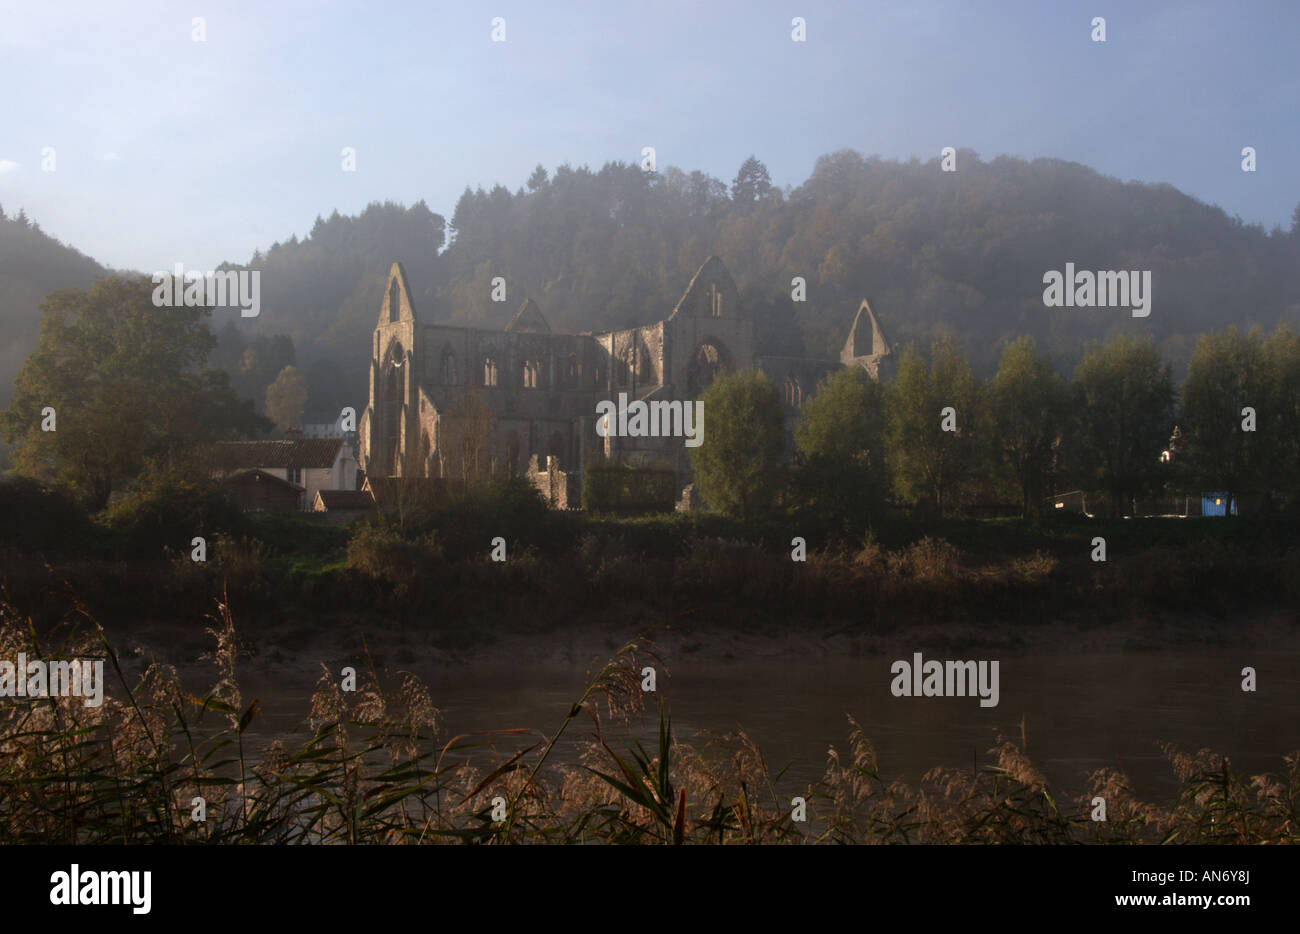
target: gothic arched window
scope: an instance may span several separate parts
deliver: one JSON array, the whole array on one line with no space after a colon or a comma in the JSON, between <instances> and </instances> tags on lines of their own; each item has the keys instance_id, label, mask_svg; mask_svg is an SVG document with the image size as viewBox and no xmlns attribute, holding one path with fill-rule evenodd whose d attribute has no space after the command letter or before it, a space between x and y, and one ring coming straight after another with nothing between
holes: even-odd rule
<instances>
[{"instance_id":1,"label":"gothic arched window","mask_svg":"<svg viewBox=\"0 0 1300 934\"><path fill-rule=\"evenodd\" d=\"M784 389L785 401L787 405L797 408L802 406L802 397L801 386L798 379L794 375L790 375L785 378Z\"/></svg>"},{"instance_id":2,"label":"gothic arched window","mask_svg":"<svg viewBox=\"0 0 1300 934\"><path fill-rule=\"evenodd\" d=\"M702 392L712 381L717 372L728 368L726 355L721 351L719 346L706 342L699 345L688 369L688 388L692 395Z\"/></svg>"},{"instance_id":3,"label":"gothic arched window","mask_svg":"<svg viewBox=\"0 0 1300 934\"><path fill-rule=\"evenodd\" d=\"M506 451L506 465L507 475L514 476L518 474L519 470L520 444L517 432L511 431L507 442Z\"/></svg>"},{"instance_id":4,"label":"gothic arched window","mask_svg":"<svg viewBox=\"0 0 1300 934\"><path fill-rule=\"evenodd\" d=\"M709 288L706 294L708 301L708 306L709 312L712 317L722 317L722 295L716 284L710 284Z\"/></svg>"},{"instance_id":5,"label":"gothic arched window","mask_svg":"<svg viewBox=\"0 0 1300 934\"><path fill-rule=\"evenodd\" d=\"M403 396L400 372L396 367L388 369L383 381L382 404L380 410L380 447L387 459L386 470L395 474L400 455L401 415Z\"/></svg>"}]
</instances>

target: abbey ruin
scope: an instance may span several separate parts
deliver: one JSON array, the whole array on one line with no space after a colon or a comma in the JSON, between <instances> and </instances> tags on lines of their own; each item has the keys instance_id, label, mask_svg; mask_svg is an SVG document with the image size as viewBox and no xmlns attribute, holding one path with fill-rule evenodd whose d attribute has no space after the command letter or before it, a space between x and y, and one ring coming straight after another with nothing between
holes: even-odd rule
<instances>
[{"instance_id":1,"label":"abbey ruin","mask_svg":"<svg viewBox=\"0 0 1300 934\"><path fill-rule=\"evenodd\" d=\"M681 489L691 478L686 438L598 432L598 404L617 403L620 397L641 402L693 402L719 371L756 368L764 372L781 393L789 435L799 411L824 376L840 366L861 366L875 379L884 378L893 353L868 302L862 301L838 361L758 354L754 323L739 302L735 282L716 255L701 265L670 315L654 324L606 333L554 334L533 299L525 301L503 332L419 321L403 268L397 262L391 267L371 349L369 401L359 426L361 466L369 477L472 478L501 473L529 474L555 505L575 504L575 489L585 465L598 456L671 466Z\"/></svg>"}]
</instances>

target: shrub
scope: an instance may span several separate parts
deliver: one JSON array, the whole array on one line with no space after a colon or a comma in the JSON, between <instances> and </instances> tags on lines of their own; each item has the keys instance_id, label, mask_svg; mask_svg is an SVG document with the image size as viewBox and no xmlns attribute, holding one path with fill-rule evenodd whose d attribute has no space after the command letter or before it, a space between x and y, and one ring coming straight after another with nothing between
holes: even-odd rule
<instances>
[{"instance_id":1,"label":"shrub","mask_svg":"<svg viewBox=\"0 0 1300 934\"><path fill-rule=\"evenodd\" d=\"M492 539L498 536L519 547L536 546L549 553L567 549L571 544L568 528L549 508L539 492L527 478L517 477L494 478L474 489L469 496L429 515L426 521L417 526L408 524L398 531L406 540L418 540L432 529L436 529L443 551L450 560L486 556Z\"/></svg>"},{"instance_id":2,"label":"shrub","mask_svg":"<svg viewBox=\"0 0 1300 934\"><path fill-rule=\"evenodd\" d=\"M954 582L960 575L960 563L957 549L942 539L936 540L926 537L901 552L890 556L891 571L896 574L927 582Z\"/></svg>"},{"instance_id":3,"label":"shrub","mask_svg":"<svg viewBox=\"0 0 1300 934\"><path fill-rule=\"evenodd\" d=\"M676 473L669 468L635 466L621 462L588 465L583 474L582 503L584 509L593 512L623 515L640 515L674 511L676 499Z\"/></svg>"},{"instance_id":4,"label":"shrub","mask_svg":"<svg viewBox=\"0 0 1300 934\"><path fill-rule=\"evenodd\" d=\"M211 540L219 531L239 536L247 532L247 521L237 504L217 485L209 482L173 479L137 492L108 509L104 518L127 551L140 555L160 552L166 548L188 548L193 537L202 536Z\"/></svg>"},{"instance_id":5,"label":"shrub","mask_svg":"<svg viewBox=\"0 0 1300 934\"><path fill-rule=\"evenodd\" d=\"M37 481L26 477L13 476L0 479L0 543L26 551L70 551L84 548L89 542L93 533L93 525L84 509L70 496L60 490L48 488Z\"/></svg>"},{"instance_id":6,"label":"shrub","mask_svg":"<svg viewBox=\"0 0 1300 934\"><path fill-rule=\"evenodd\" d=\"M442 555L433 533L421 542L407 540L393 528L382 524L365 524L358 527L349 541L347 551L348 563L352 568L369 576L396 584L403 582L427 570Z\"/></svg>"},{"instance_id":7,"label":"shrub","mask_svg":"<svg viewBox=\"0 0 1300 934\"><path fill-rule=\"evenodd\" d=\"M247 519L253 535L279 553L302 556L337 557L346 549L350 536L348 527L321 521L321 515L294 511L268 511L249 514Z\"/></svg>"}]
</instances>

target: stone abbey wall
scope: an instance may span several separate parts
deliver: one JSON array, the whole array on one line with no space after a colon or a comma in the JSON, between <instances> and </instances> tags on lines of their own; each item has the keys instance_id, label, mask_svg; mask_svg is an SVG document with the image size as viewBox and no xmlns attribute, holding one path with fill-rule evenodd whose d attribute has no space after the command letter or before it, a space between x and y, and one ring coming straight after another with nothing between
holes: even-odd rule
<instances>
[{"instance_id":1,"label":"stone abbey wall","mask_svg":"<svg viewBox=\"0 0 1300 934\"><path fill-rule=\"evenodd\" d=\"M741 305L735 283L721 260L711 256L696 272L678 304L665 319L649 325L605 333L553 334L540 308L529 298L503 331L419 322L402 266L392 265L371 347L370 396L359 430L362 466L369 476L412 476L469 479L495 474L528 474L532 457L540 468L531 471L553 500L579 481L584 465L600 456L672 466L683 486L691 480L687 450L681 437L601 437L597 430L596 403L621 398L643 402L694 401L718 371L762 368L785 401L788 428L822 377L842 365L861 365L879 379L880 361L891 353L869 305L862 303L839 362L758 355L754 324ZM564 492L565 506L575 496Z\"/></svg>"}]
</instances>

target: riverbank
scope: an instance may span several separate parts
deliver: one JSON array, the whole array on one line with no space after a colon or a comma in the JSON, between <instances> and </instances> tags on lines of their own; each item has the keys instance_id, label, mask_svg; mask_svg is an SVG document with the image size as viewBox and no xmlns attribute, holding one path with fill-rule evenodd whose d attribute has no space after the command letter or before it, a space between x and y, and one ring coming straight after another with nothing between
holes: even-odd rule
<instances>
[{"instance_id":1,"label":"riverbank","mask_svg":"<svg viewBox=\"0 0 1300 934\"><path fill-rule=\"evenodd\" d=\"M912 541L812 551L802 563L780 548L715 538L694 539L670 556L593 540L558 558L524 546L509 560L458 559L390 539L371 555L311 564L253 541L216 541L206 563L180 553L166 562L16 558L5 563L5 643L32 652L27 619L48 648L79 627L68 652L97 649L96 620L119 657L134 703L115 681L102 709L6 707L0 737L11 749L0 783L16 804L0 822L17 839L80 833L88 841L218 839L234 842L428 842L429 834L486 842L565 840L651 842L673 837L677 792L687 789L682 840L756 842L1157 842L1169 833L1204 842L1292 842L1296 824L1253 776L1270 772L1293 786L1300 776L1276 727L1300 717L1299 634L1286 575L1295 553L1275 545L1210 540L1117 549L1095 563L1067 537L1052 550L963 546L927 536ZM986 709L972 696L904 698L890 692L891 659L996 659L1001 667L1000 704ZM631 738L600 699L625 712L646 706L631 734L653 748L657 702L672 712L675 742L645 761L671 756L673 791L626 797L582 766L614 775L643 768L622 752ZM70 822L49 830L50 801L29 795L32 775L54 776ZM207 829L186 824L183 807L202 791L219 817ZM818 802L804 828L785 804L811 789ZM1111 802L1113 822L1099 827L1086 816L1099 791ZM1241 668L1258 669L1259 693L1242 691ZM638 633L655 640L630 657L619 649ZM498 797L520 821L488 819ZM910 807L937 808L919 824L903 814ZM765 813L753 812L755 788L769 789ZM341 690L345 667L356 670L356 692ZM642 691L646 665L656 669L656 691ZM358 819L358 802L373 802L374 819ZM714 800L732 815L717 825Z\"/></svg>"},{"instance_id":2,"label":"riverbank","mask_svg":"<svg viewBox=\"0 0 1300 934\"><path fill-rule=\"evenodd\" d=\"M1022 653L1113 652L1237 648L1287 652L1300 636L1300 548L1289 525L1262 526L1225 520L1058 523L1050 526L974 521L884 528L855 545L831 544L810 551L780 543L787 531L750 528L748 539L703 534L744 531L682 519L611 521L582 520L576 543L557 538L549 551L523 537L507 540L505 561L493 561L490 552L451 558L435 538L412 539L381 526L323 527L298 518L270 517L259 538L213 538L201 563L184 551L153 559L3 552L3 589L7 601L41 633L83 605L131 655L154 657L185 667L207 650L204 620L224 601L239 619L241 640L260 665L319 665L369 652L387 663L467 664L486 659L569 663L601 657L635 636L651 634L670 657L712 659L854 657L911 652L917 648ZM1096 539L1106 541L1106 560L1097 560Z\"/></svg>"},{"instance_id":3,"label":"riverbank","mask_svg":"<svg viewBox=\"0 0 1300 934\"><path fill-rule=\"evenodd\" d=\"M1287 611L1258 612L1235 619L1176 617L1099 620L1085 615L1027 626L993 620L936 622L895 626L847 621L800 622L782 626L734 627L688 616L656 626L648 616L623 611L639 620L631 623L587 606L565 625L539 629L520 622L485 619L422 626L419 620L398 622L388 617L273 621L240 628L247 670L269 675L318 672L322 663L333 668L367 659L384 668L520 665L589 666L640 635L651 639L667 666L681 660L701 663L884 657L899 658L918 650L970 657L1235 651L1267 654L1300 652L1300 626ZM175 666L185 674L203 675L212 638L192 621L156 620L105 628L133 665L151 658Z\"/></svg>"}]
</instances>

